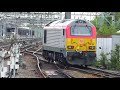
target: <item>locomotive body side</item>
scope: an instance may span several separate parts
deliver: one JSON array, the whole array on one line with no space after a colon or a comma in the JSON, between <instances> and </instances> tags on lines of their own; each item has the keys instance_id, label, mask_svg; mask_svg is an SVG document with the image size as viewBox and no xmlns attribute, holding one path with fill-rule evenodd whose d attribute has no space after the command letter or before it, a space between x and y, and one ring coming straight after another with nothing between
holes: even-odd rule
<instances>
[{"instance_id":1,"label":"locomotive body side","mask_svg":"<svg viewBox=\"0 0 120 90\"><path fill-rule=\"evenodd\" d=\"M42 42L43 40L43 52L47 53L46 56L47 54L49 58L49 53L60 53L66 56L66 27L68 24L69 23L73 21L75 20L73 20L63 25L63 23L59 23L63 21L61 20L57 20L59 21L55 21L44 27L44 36Z\"/></svg>"},{"instance_id":2,"label":"locomotive body side","mask_svg":"<svg viewBox=\"0 0 120 90\"><path fill-rule=\"evenodd\" d=\"M43 44L43 54L44 58L45 58L50 61L50 60L54 61L58 61L58 59L62 56L60 55L65 55L66 50L65 47L66 47L65 44L66 46L65 39L66 39L65 36L65 27L60 26L52 26L53 24L54 25L55 22L52 23L51 26L49 26L44 27L44 31Z\"/></svg>"},{"instance_id":3,"label":"locomotive body side","mask_svg":"<svg viewBox=\"0 0 120 90\"><path fill-rule=\"evenodd\" d=\"M48 29L44 30L44 38L43 42L44 40L43 45L43 49L45 50L57 52L63 52L61 51L65 50L65 43L66 45L65 40L65 36L63 36L63 34L64 30L62 29L51 29L47 30Z\"/></svg>"}]
</instances>

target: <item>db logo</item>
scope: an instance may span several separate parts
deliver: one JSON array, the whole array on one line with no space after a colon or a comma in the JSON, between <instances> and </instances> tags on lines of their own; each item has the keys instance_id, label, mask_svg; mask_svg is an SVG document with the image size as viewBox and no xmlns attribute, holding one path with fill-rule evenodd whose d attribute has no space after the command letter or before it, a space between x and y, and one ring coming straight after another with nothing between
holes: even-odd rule
<instances>
[{"instance_id":1,"label":"db logo","mask_svg":"<svg viewBox=\"0 0 120 90\"><path fill-rule=\"evenodd\" d=\"M85 40L81 40L79 41L83 43L84 41Z\"/></svg>"}]
</instances>

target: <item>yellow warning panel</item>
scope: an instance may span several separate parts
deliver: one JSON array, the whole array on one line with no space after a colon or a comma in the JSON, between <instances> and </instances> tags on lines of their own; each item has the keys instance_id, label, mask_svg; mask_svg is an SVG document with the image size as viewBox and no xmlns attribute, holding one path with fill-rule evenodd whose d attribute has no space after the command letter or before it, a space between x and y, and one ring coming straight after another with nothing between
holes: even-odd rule
<instances>
[{"instance_id":1,"label":"yellow warning panel","mask_svg":"<svg viewBox=\"0 0 120 90\"><path fill-rule=\"evenodd\" d=\"M96 51L96 38L67 38L66 41L66 50L70 51L68 50L73 50L76 51L74 50L79 51Z\"/></svg>"}]
</instances>

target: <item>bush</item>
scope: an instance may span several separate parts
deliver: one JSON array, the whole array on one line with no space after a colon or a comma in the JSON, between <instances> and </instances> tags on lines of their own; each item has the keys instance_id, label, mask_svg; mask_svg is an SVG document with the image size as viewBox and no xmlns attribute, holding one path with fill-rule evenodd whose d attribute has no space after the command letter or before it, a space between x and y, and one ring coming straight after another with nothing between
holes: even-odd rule
<instances>
[{"instance_id":1,"label":"bush","mask_svg":"<svg viewBox=\"0 0 120 90\"><path fill-rule=\"evenodd\" d=\"M103 51L100 55L101 57L99 61L100 61L100 63L101 67L107 69L108 67L107 68L108 62L107 55L109 54L104 54Z\"/></svg>"},{"instance_id":2,"label":"bush","mask_svg":"<svg viewBox=\"0 0 120 90\"><path fill-rule=\"evenodd\" d=\"M101 57L99 61L97 59L96 61L94 65L94 66L98 67L102 67L106 69L115 70L120 70L120 46L118 45L116 45L115 50L111 51L110 56L111 54L111 59L109 60L107 59L107 55L110 55L108 54L104 54L103 51L100 55Z\"/></svg>"},{"instance_id":3,"label":"bush","mask_svg":"<svg viewBox=\"0 0 120 90\"><path fill-rule=\"evenodd\" d=\"M107 55L109 54L104 54L103 52L99 55L102 57L98 60L96 59L94 64L93 65L98 68L102 68L107 69L108 67L107 68L108 62Z\"/></svg>"},{"instance_id":4,"label":"bush","mask_svg":"<svg viewBox=\"0 0 120 90\"><path fill-rule=\"evenodd\" d=\"M113 70L120 70L120 46L116 45L115 50L111 52L111 59L110 62L111 60L110 64L110 68Z\"/></svg>"}]
</instances>

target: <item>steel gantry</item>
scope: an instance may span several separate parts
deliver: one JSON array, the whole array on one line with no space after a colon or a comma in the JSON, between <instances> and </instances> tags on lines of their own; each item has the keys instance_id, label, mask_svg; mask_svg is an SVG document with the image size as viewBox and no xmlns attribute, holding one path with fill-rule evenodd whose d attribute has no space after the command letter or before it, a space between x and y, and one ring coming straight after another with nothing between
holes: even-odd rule
<instances>
[{"instance_id":1,"label":"steel gantry","mask_svg":"<svg viewBox=\"0 0 120 90\"><path fill-rule=\"evenodd\" d=\"M113 25L114 27L115 23L115 13L111 12L102 12L100 16L100 31L102 28L102 26L104 22L104 20L108 23L110 24L108 25ZM107 18L107 17L111 17L112 19L112 24Z\"/></svg>"},{"instance_id":2,"label":"steel gantry","mask_svg":"<svg viewBox=\"0 0 120 90\"><path fill-rule=\"evenodd\" d=\"M86 19L86 17L89 17L89 21L94 20L91 18L96 17L100 17L100 21L96 21L96 26L98 22L99 24L100 22L100 27L102 27L102 23L103 23L105 19L109 24L113 24L114 26L115 21L115 17L113 13L112 14L109 12L104 12L106 13L102 12L0 12L0 27L2 27L0 31L2 32L0 33L5 33L5 29L6 25L9 25L7 24L12 25L16 27L25 26L32 28L30 27L41 27L54 20L63 19L61 18L65 19L63 18L70 19L80 19L82 18ZM112 17L112 23L109 22L111 21L108 21L106 17Z\"/></svg>"},{"instance_id":3,"label":"steel gantry","mask_svg":"<svg viewBox=\"0 0 120 90\"><path fill-rule=\"evenodd\" d=\"M17 33L18 32L17 28L20 27L24 27L22 28L27 27L32 28L34 30L33 26L34 27L39 27L37 28L41 27L40 28L53 20L56 20L61 19L61 12L0 12L0 36L4 36L6 31L6 27L9 26L13 27L12 26L15 28L15 32Z\"/></svg>"}]
</instances>

